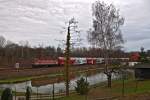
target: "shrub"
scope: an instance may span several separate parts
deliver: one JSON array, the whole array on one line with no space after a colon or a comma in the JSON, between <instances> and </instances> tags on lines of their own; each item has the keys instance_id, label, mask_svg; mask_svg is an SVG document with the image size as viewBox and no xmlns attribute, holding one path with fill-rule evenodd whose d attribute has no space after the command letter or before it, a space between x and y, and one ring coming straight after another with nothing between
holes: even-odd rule
<instances>
[{"instance_id":1,"label":"shrub","mask_svg":"<svg viewBox=\"0 0 150 100\"><path fill-rule=\"evenodd\" d=\"M82 95L84 95L88 93L89 89L89 83L87 82L86 81L83 77L81 78L78 80L77 80L76 84L77 82L77 87L75 87L76 92Z\"/></svg>"},{"instance_id":2,"label":"shrub","mask_svg":"<svg viewBox=\"0 0 150 100\"><path fill-rule=\"evenodd\" d=\"M28 86L26 89L26 100L30 100L31 96L31 92L32 92L31 88Z\"/></svg>"},{"instance_id":3,"label":"shrub","mask_svg":"<svg viewBox=\"0 0 150 100\"><path fill-rule=\"evenodd\" d=\"M2 93L1 100L13 100L13 96L12 91L10 88L6 88Z\"/></svg>"}]
</instances>

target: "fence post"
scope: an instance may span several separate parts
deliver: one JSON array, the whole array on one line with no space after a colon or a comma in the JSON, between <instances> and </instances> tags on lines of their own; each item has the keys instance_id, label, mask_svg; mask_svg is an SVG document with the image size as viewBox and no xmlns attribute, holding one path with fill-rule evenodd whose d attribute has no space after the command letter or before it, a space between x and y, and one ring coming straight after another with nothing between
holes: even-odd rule
<instances>
[{"instance_id":1,"label":"fence post","mask_svg":"<svg viewBox=\"0 0 150 100\"><path fill-rule=\"evenodd\" d=\"M122 96L124 96L125 92L125 73L126 72L122 71Z\"/></svg>"},{"instance_id":2,"label":"fence post","mask_svg":"<svg viewBox=\"0 0 150 100\"><path fill-rule=\"evenodd\" d=\"M85 100L87 100L87 97L88 93L86 93L85 96ZM87 72L86 74L86 84L87 82ZM87 86L86 88L88 88Z\"/></svg>"},{"instance_id":3,"label":"fence post","mask_svg":"<svg viewBox=\"0 0 150 100\"><path fill-rule=\"evenodd\" d=\"M15 87L15 100L16 100L16 85Z\"/></svg>"},{"instance_id":4,"label":"fence post","mask_svg":"<svg viewBox=\"0 0 150 100\"><path fill-rule=\"evenodd\" d=\"M136 84L135 88L135 92L137 92L138 88L138 80L135 80Z\"/></svg>"},{"instance_id":5,"label":"fence post","mask_svg":"<svg viewBox=\"0 0 150 100\"><path fill-rule=\"evenodd\" d=\"M54 100L55 96L54 98L55 94L54 96L55 91L54 84L53 82L53 86L52 95L52 100Z\"/></svg>"},{"instance_id":6,"label":"fence post","mask_svg":"<svg viewBox=\"0 0 150 100\"><path fill-rule=\"evenodd\" d=\"M37 88L37 100L38 98L38 86Z\"/></svg>"},{"instance_id":7,"label":"fence post","mask_svg":"<svg viewBox=\"0 0 150 100\"><path fill-rule=\"evenodd\" d=\"M50 89L49 100L51 100L51 91Z\"/></svg>"}]
</instances>

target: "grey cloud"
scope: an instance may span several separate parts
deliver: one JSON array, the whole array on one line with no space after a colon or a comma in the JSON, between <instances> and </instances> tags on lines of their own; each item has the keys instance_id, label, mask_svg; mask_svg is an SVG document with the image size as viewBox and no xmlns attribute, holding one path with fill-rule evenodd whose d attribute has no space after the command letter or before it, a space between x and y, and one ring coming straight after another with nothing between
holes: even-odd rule
<instances>
[{"instance_id":1,"label":"grey cloud","mask_svg":"<svg viewBox=\"0 0 150 100\"><path fill-rule=\"evenodd\" d=\"M96 0L0 0L0 35L4 35L6 38L11 40L17 42L21 40L27 40L29 41L31 45L37 45L41 43L45 44L46 45L56 45L56 46L60 43L56 42L56 40L60 39L65 39L65 34L60 34L60 31L64 30L62 28L68 20L70 18L74 16L79 22L79 27L82 31L81 32L81 36L84 40L84 44L88 45L86 38L87 33L86 32L92 25L92 19L91 4ZM132 0L128 1L124 0L108 0L107 3L113 3L117 6L116 7L120 9L121 15L125 17L125 23L123 27L122 28L122 32L124 36L125 40L128 40L125 44L125 49L129 50L133 50L138 49L141 45L147 47L145 48L149 48L148 42L149 44L150 42L150 19L149 21L150 15L150 6L149 8L150 1L148 0Z\"/></svg>"}]
</instances>

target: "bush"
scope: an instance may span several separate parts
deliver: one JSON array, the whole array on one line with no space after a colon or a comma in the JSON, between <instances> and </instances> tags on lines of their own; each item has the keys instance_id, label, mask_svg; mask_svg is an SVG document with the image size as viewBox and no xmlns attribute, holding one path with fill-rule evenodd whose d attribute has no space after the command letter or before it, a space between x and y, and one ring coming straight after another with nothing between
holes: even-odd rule
<instances>
[{"instance_id":1,"label":"bush","mask_svg":"<svg viewBox=\"0 0 150 100\"><path fill-rule=\"evenodd\" d=\"M31 92L32 92L31 88L28 86L26 89L26 100L30 100L31 96Z\"/></svg>"},{"instance_id":2,"label":"bush","mask_svg":"<svg viewBox=\"0 0 150 100\"><path fill-rule=\"evenodd\" d=\"M85 81L86 80L82 77L80 80L77 80L76 84L77 82L77 87L75 87L76 92L82 95L84 95L88 93L89 89L89 83Z\"/></svg>"},{"instance_id":3,"label":"bush","mask_svg":"<svg viewBox=\"0 0 150 100\"><path fill-rule=\"evenodd\" d=\"M2 93L1 100L13 100L13 96L12 91L10 88L6 88Z\"/></svg>"}]
</instances>

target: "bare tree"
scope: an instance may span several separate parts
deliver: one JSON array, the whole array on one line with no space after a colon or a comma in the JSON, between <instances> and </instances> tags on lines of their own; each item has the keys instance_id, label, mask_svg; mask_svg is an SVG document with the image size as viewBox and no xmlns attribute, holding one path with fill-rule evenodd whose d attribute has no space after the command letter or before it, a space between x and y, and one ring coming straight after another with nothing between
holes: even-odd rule
<instances>
[{"instance_id":1,"label":"bare tree","mask_svg":"<svg viewBox=\"0 0 150 100\"><path fill-rule=\"evenodd\" d=\"M24 53L25 49L24 51L25 47L28 47L29 46L29 42L27 41L22 41L24 40L20 41L19 42L20 46L22 47L21 51L22 51L21 56L23 59L25 54Z\"/></svg>"},{"instance_id":2,"label":"bare tree","mask_svg":"<svg viewBox=\"0 0 150 100\"><path fill-rule=\"evenodd\" d=\"M69 90L70 76L70 50L71 52L70 48L73 43L71 40L72 40L71 37L73 37L72 34L77 33L79 33L79 31L77 31L77 24L78 22L74 19L76 18L71 18L68 23L67 28L67 34L66 41L65 56L65 75L66 89L66 96L69 96Z\"/></svg>"},{"instance_id":3,"label":"bare tree","mask_svg":"<svg viewBox=\"0 0 150 100\"><path fill-rule=\"evenodd\" d=\"M96 2L92 4L93 20L93 28L88 31L88 40L91 44L96 45L100 48L104 50L105 66L105 72L103 72L107 75L108 81L108 87L111 87L111 82L112 70L110 70L108 66L109 66L109 52L113 50L117 47L124 43L124 40L123 40L120 28L120 26L124 24L124 18L120 16L119 11L119 10L115 8L113 4L108 5L103 2L99 1L96 1Z\"/></svg>"},{"instance_id":4,"label":"bare tree","mask_svg":"<svg viewBox=\"0 0 150 100\"><path fill-rule=\"evenodd\" d=\"M6 40L3 36L0 36L0 47L3 48L5 46Z\"/></svg>"}]
</instances>

